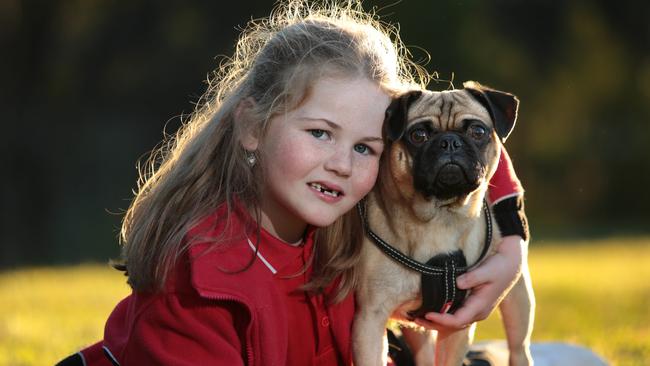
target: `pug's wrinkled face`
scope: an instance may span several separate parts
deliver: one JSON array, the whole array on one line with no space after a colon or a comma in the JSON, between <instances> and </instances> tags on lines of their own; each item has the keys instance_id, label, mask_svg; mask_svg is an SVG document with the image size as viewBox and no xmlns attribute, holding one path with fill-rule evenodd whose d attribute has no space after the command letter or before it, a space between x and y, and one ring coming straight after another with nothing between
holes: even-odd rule
<instances>
[{"instance_id":1,"label":"pug's wrinkled face","mask_svg":"<svg viewBox=\"0 0 650 366\"><path fill-rule=\"evenodd\" d=\"M484 191L498 164L501 145L514 126L518 104L517 98L510 94L493 90L474 83L466 83L464 89L439 92L423 91L408 92L394 101L388 109L384 129L385 138L390 146L388 152L389 169L402 195L408 199L446 204L463 203L475 192Z\"/></svg>"}]
</instances>

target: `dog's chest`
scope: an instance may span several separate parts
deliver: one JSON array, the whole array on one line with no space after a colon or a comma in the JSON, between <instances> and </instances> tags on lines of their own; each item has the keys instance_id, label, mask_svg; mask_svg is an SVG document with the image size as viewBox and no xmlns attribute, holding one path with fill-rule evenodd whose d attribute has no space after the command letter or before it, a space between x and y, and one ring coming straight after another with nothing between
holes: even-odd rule
<instances>
[{"instance_id":1,"label":"dog's chest","mask_svg":"<svg viewBox=\"0 0 650 366\"><path fill-rule=\"evenodd\" d=\"M433 257L442 254L452 253L460 250L463 252L468 263L473 263L478 259L481 250L484 244L484 232L483 225L479 223L464 224L458 220L449 219L449 217L444 217L440 219L436 218L426 225L404 224L404 229L401 239L392 234L395 245L406 254L412 258L420 262L426 262ZM388 232L384 235L391 235Z\"/></svg>"}]
</instances>

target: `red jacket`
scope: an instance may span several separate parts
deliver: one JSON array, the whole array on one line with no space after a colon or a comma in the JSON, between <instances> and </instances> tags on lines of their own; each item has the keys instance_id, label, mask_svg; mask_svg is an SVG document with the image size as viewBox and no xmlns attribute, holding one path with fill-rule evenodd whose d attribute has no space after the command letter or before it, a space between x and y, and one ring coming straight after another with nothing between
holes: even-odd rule
<instances>
[{"instance_id":1,"label":"red jacket","mask_svg":"<svg viewBox=\"0 0 650 366\"><path fill-rule=\"evenodd\" d=\"M226 273L244 267L253 253L244 234L245 219L240 211L234 211L227 235L220 237L225 228L225 204L193 230L188 237L215 238L226 238L217 250L205 251L211 244L198 242L189 249L189 256L182 260L171 274L164 292L156 294L135 292L117 305L106 324L104 340L82 351L85 361L96 360L97 365L111 365L107 359L102 360L102 351L120 365L285 365L289 332L286 310L271 273L262 261L256 260L248 270L236 274ZM346 364L351 364L350 336L354 307L353 296L348 296L343 302L328 307L327 312L335 344ZM314 240L312 234L305 240Z\"/></svg>"},{"instance_id":2,"label":"red jacket","mask_svg":"<svg viewBox=\"0 0 650 366\"><path fill-rule=\"evenodd\" d=\"M493 205L507 198L523 194L524 190L514 170L514 168L510 158L506 150L502 147L498 166L490 181L488 196L489 202Z\"/></svg>"},{"instance_id":3,"label":"red jacket","mask_svg":"<svg viewBox=\"0 0 650 366\"><path fill-rule=\"evenodd\" d=\"M228 231L224 235L226 207L222 206L190 232L187 237L197 240L170 274L165 291L156 294L135 292L118 304L106 323L104 340L80 352L88 365L285 365L288 351L288 324L285 304L273 281L273 275L261 260L255 260L248 270L233 275L226 272L242 268L250 260L252 251L246 238L245 223L251 219L241 210L235 210ZM335 344L346 366L351 364L351 328L354 312L353 296L348 296L343 302L328 307L327 311ZM523 192L505 150L499 167L490 185L489 199L493 202ZM220 249L205 251L211 246L210 237L220 239ZM313 240L313 233L305 240ZM302 352L294 348L290 352Z\"/></svg>"}]
</instances>

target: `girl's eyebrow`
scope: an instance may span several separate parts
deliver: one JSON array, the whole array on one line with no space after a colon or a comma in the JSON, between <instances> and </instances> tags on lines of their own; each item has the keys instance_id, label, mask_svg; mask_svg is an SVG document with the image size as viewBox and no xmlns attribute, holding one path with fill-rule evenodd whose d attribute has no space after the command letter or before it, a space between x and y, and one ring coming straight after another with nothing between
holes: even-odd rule
<instances>
[{"instance_id":1,"label":"girl's eyebrow","mask_svg":"<svg viewBox=\"0 0 650 366\"><path fill-rule=\"evenodd\" d=\"M340 125L336 124L336 123L325 118L318 118L302 117L306 120L315 121L322 121L326 123L331 128L335 130L339 130L341 129ZM379 142L383 143L383 141L382 137L370 136L360 139L360 141L369 142Z\"/></svg>"},{"instance_id":2,"label":"girl's eyebrow","mask_svg":"<svg viewBox=\"0 0 650 366\"><path fill-rule=\"evenodd\" d=\"M310 121L320 121L324 122L329 125L329 127L336 130L340 130L341 129L340 125L336 124L336 123L325 118L317 117L318 118L310 117L303 117L303 119Z\"/></svg>"},{"instance_id":3,"label":"girl's eyebrow","mask_svg":"<svg viewBox=\"0 0 650 366\"><path fill-rule=\"evenodd\" d=\"M361 141L368 142L378 142L383 143L383 139L380 137L365 137L361 139Z\"/></svg>"}]
</instances>

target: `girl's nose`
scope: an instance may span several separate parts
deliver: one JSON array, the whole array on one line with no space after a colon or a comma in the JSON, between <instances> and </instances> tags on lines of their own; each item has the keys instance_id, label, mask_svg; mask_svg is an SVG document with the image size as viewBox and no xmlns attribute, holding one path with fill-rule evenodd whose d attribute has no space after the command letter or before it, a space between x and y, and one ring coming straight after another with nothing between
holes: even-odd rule
<instances>
[{"instance_id":1,"label":"girl's nose","mask_svg":"<svg viewBox=\"0 0 650 366\"><path fill-rule=\"evenodd\" d=\"M345 149L339 148L334 151L326 160L324 166L326 170L334 172L338 175L347 177L351 174L352 166L352 155L350 149Z\"/></svg>"}]
</instances>

